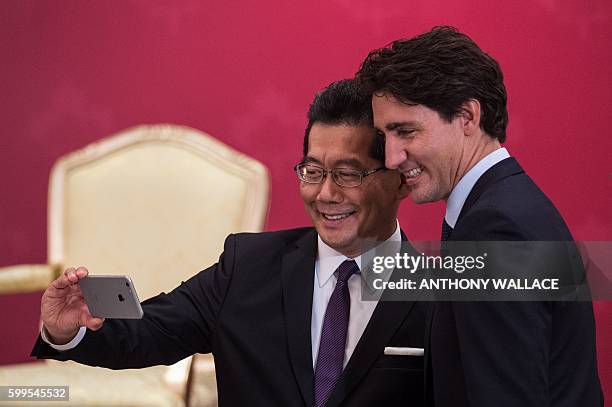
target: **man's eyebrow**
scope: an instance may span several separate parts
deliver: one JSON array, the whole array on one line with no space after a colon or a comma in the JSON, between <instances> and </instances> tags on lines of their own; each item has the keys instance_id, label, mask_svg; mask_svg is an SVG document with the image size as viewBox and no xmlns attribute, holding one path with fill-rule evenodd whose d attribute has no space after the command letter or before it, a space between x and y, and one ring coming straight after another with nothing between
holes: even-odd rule
<instances>
[{"instance_id":1,"label":"man's eyebrow","mask_svg":"<svg viewBox=\"0 0 612 407\"><path fill-rule=\"evenodd\" d=\"M346 159L342 159L334 161L333 166L334 168L346 166L351 167L364 167L363 163L359 160L355 158L348 158ZM301 164L317 164L323 167L323 163L317 159L309 156L307 156L302 160Z\"/></svg>"},{"instance_id":2,"label":"man's eyebrow","mask_svg":"<svg viewBox=\"0 0 612 407\"><path fill-rule=\"evenodd\" d=\"M301 163L303 164L312 163L318 164L322 166L323 164L323 163L315 158L309 156L305 156L307 157L304 157Z\"/></svg>"},{"instance_id":3,"label":"man's eyebrow","mask_svg":"<svg viewBox=\"0 0 612 407\"><path fill-rule=\"evenodd\" d=\"M337 167L347 166L352 167L363 167L363 163L359 160L355 158L351 158L347 159L344 159L338 160L334 162L334 166Z\"/></svg>"},{"instance_id":4,"label":"man's eyebrow","mask_svg":"<svg viewBox=\"0 0 612 407\"><path fill-rule=\"evenodd\" d=\"M416 123L412 121L406 121L404 122L393 122L386 124L385 128L390 131L394 130L399 127L406 126L416 126Z\"/></svg>"},{"instance_id":5,"label":"man's eyebrow","mask_svg":"<svg viewBox=\"0 0 612 407\"><path fill-rule=\"evenodd\" d=\"M405 126L414 127L418 127L419 125L417 122L413 121L408 121L404 122L394 122L388 123L385 125L385 129L392 131L398 128L399 127Z\"/></svg>"}]
</instances>

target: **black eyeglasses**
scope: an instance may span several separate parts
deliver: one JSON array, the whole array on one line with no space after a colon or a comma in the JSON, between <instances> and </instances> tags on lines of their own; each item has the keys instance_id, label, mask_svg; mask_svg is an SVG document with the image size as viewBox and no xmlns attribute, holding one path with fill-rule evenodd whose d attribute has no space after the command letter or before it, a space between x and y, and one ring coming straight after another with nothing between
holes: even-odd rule
<instances>
[{"instance_id":1,"label":"black eyeglasses","mask_svg":"<svg viewBox=\"0 0 612 407\"><path fill-rule=\"evenodd\" d=\"M363 178L386 168L382 167L371 170L362 171L344 168L338 168L327 170L319 166L308 164L297 164L294 168L299 179L305 183L316 184L322 183L328 174L331 174L333 181L338 185L342 187L356 187L361 185L363 181Z\"/></svg>"}]
</instances>

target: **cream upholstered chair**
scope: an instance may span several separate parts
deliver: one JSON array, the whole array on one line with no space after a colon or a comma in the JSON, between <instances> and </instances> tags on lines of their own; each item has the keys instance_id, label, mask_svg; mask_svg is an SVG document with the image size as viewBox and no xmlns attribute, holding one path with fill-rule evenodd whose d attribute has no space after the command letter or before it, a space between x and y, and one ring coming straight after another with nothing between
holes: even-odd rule
<instances>
[{"instance_id":1,"label":"cream upholstered chair","mask_svg":"<svg viewBox=\"0 0 612 407\"><path fill-rule=\"evenodd\" d=\"M222 251L224 238L231 232L262 230L268 207L268 172L262 164L234 150L205 134L190 128L171 125L143 125L126 130L60 158L53 167L50 178L48 216L48 264L15 266L0 268L0 292L24 292L44 289L65 267L84 265L94 274L126 274L132 277L141 300L171 289L217 260ZM118 371L84 366L71 362L46 361L40 364L0 366L0 382L4 385L69 385L71 404L82 405L184 406L191 357L171 367L161 366L136 370ZM199 404L213 403L216 398L211 358L204 358L199 367L191 370L200 373L199 381L210 379L213 383L198 389Z\"/></svg>"}]
</instances>

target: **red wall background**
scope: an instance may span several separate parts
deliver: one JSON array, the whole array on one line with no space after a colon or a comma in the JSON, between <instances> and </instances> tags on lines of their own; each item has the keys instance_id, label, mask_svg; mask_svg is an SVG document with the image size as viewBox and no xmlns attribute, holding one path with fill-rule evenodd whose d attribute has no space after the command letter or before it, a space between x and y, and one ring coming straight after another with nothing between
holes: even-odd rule
<instances>
[{"instance_id":1,"label":"red wall background","mask_svg":"<svg viewBox=\"0 0 612 407\"><path fill-rule=\"evenodd\" d=\"M612 180L610 118L612 103L612 3L605 0L582 1L528 0L492 2L437 0L399 1L338 0L316 1L113 1L109 2L6 0L0 2L1 111L0 162L0 265L46 262L46 184L52 163L59 156L126 127L142 123L172 122L198 128L265 163L272 173L271 207L267 230L308 224L290 167L299 160L306 111L314 93L332 81L353 75L367 52L400 37L411 36L441 24L452 24L471 36L503 65L508 90L510 122L507 147L558 206L578 240L612 240ZM40 293L28 295L0 296L0 363L25 361L35 334ZM405 202L399 220L411 239L436 239L439 235L440 205L418 206ZM612 302L596 302L600 375L612 400Z\"/></svg>"}]
</instances>

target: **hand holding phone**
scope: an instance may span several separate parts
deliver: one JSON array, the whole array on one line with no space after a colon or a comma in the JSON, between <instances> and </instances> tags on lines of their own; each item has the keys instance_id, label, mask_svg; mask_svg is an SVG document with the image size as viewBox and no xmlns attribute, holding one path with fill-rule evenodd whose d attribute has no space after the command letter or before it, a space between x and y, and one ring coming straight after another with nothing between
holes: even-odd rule
<instances>
[{"instance_id":1,"label":"hand holding phone","mask_svg":"<svg viewBox=\"0 0 612 407\"><path fill-rule=\"evenodd\" d=\"M88 308L80 288L79 282L88 276L88 270L84 267L66 269L62 275L49 284L42 297L41 304L41 320L48 334L50 340L59 345L67 343L77 334L80 327L84 326L92 330L98 330L102 325L105 319L92 316Z\"/></svg>"},{"instance_id":2,"label":"hand holding phone","mask_svg":"<svg viewBox=\"0 0 612 407\"><path fill-rule=\"evenodd\" d=\"M52 342L58 345L67 343L76 336L80 327L84 326L92 330L98 330L104 322L105 318L142 318L143 312L135 290L131 281L128 276L89 276L87 268L83 267L65 269L64 273L50 284L44 292L41 302L41 320Z\"/></svg>"}]
</instances>

